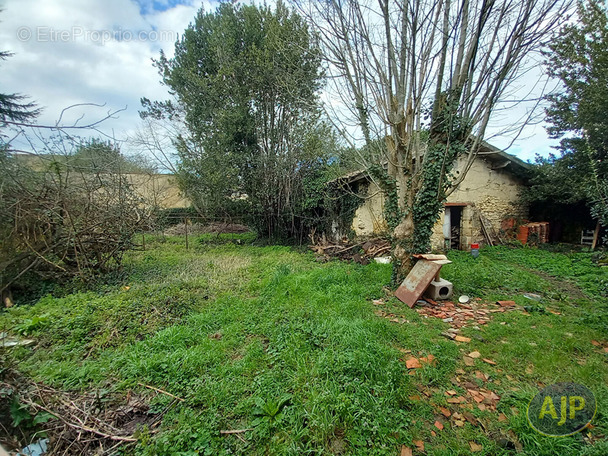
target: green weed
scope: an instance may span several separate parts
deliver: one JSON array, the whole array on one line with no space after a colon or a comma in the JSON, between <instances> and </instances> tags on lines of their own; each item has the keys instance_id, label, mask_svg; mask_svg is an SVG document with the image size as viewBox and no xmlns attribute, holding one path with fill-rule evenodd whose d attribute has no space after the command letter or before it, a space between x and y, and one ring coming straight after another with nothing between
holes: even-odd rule
<instances>
[{"instance_id":1,"label":"green weed","mask_svg":"<svg viewBox=\"0 0 608 456\"><path fill-rule=\"evenodd\" d=\"M525 418L527 404L541 386L563 380L583 383L595 392L599 405L593 436L608 433L608 358L591 341L605 341L605 300L594 283L605 274L586 252L566 254L534 249L486 248L476 260L463 252L449 253L454 263L445 267L441 275L453 281L457 292L486 300L509 299L547 311L498 313L487 325L462 331L473 340L461 345L441 336L448 326L439 319L426 319L388 295L382 287L390 281L391 265L337 263L317 264L312 255L281 246L256 247L251 245L194 243L186 249L183 237L149 238L146 251L131 252L125 260L124 277L116 284L107 283L92 290L42 298L35 305L13 308L0 315L0 329L10 332L24 331L37 342L35 347L18 347L4 354L25 374L59 388L133 390L149 397L152 411L164 410L169 401L139 384L154 386L184 399L165 413L159 431L140 430L138 445L124 449L125 454L158 455L221 454L355 454L394 455L417 439L425 441L426 455L513 455L515 439L522 447L522 454L532 456L573 455L599 456L605 454L605 442L590 444L587 433L561 439L548 439L531 430ZM494 390L501 397L497 412L470 410L481 424L437 429L433 424L440 416L438 407L448 407L445 391L455 389L465 395L464 381ZM405 367L403 351L415 356L434 355L437 363L410 371ZM494 367L477 359L475 367L464 366L461 356L475 349L498 364ZM384 298L386 310L406 323L396 323L376 315L372 299ZM542 295L540 303L523 297L528 292ZM483 445L482 452L471 453L470 441ZM477 381L475 371L486 373L488 382ZM220 432L241 429L239 435ZM508 420L498 421L498 411Z\"/></svg>"}]
</instances>

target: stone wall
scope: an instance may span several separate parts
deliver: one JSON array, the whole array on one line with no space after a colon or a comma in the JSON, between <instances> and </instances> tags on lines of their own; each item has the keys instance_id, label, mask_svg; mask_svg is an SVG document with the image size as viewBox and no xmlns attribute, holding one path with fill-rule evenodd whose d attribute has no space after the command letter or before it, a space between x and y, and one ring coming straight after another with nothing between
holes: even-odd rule
<instances>
[{"instance_id":1,"label":"stone wall","mask_svg":"<svg viewBox=\"0 0 608 456\"><path fill-rule=\"evenodd\" d=\"M167 174L126 174L127 181L132 185L135 192L144 200L144 204L159 207L165 209L190 207L191 203L181 192L176 181L175 176Z\"/></svg>"},{"instance_id":2,"label":"stone wall","mask_svg":"<svg viewBox=\"0 0 608 456\"><path fill-rule=\"evenodd\" d=\"M359 192L367 198L362 203L355 213L351 229L355 232L356 236L365 237L384 234L388 228L384 216L384 198L382 193L375 183L371 182L367 185L367 190Z\"/></svg>"}]
</instances>

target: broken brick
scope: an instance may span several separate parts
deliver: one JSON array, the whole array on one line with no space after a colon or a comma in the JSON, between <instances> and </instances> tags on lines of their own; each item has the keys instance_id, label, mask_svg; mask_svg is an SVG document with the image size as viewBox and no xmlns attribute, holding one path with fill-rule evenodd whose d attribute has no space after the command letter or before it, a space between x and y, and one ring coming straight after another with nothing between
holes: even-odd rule
<instances>
[{"instance_id":1,"label":"broken brick","mask_svg":"<svg viewBox=\"0 0 608 456\"><path fill-rule=\"evenodd\" d=\"M410 357L410 358L406 360L406 367L409 369L413 369L420 368L422 367L418 359L413 357Z\"/></svg>"},{"instance_id":2,"label":"broken brick","mask_svg":"<svg viewBox=\"0 0 608 456\"><path fill-rule=\"evenodd\" d=\"M476 364L475 363L474 359L469 357L470 356L465 356L463 357L465 365L469 367L472 367Z\"/></svg>"},{"instance_id":3,"label":"broken brick","mask_svg":"<svg viewBox=\"0 0 608 456\"><path fill-rule=\"evenodd\" d=\"M411 456L413 455L412 450L411 448L407 447L404 445L402 445L400 456Z\"/></svg>"},{"instance_id":4,"label":"broken brick","mask_svg":"<svg viewBox=\"0 0 608 456\"><path fill-rule=\"evenodd\" d=\"M463 412L463 415L468 422L474 426L478 426L479 422L478 421L472 414L467 412Z\"/></svg>"},{"instance_id":5,"label":"broken brick","mask_svg":"<svg viewBox=\"0 0 608 456\"><path fill-rule=\"evenodd\" d=\"M467 343L471 341L471 339L467 337L457 335L455 338L456 341L461 342Z\"/></svg>"}]
</instances>

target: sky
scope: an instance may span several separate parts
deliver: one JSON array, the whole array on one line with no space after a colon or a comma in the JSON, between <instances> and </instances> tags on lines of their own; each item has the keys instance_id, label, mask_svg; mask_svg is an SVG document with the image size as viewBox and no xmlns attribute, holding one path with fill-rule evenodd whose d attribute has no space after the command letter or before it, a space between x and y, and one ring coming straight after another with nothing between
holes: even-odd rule
<instances>
[{"instance_id":1,"label":"sky","mask_svg":"<svg viewBox=\"0 0 608 456\"><path fill-rule=\"evenodd\" d=\"M139 122L140 97L146 97L152 100L163 100L168 98L167 88L160 84L160 77L151 60L158 57L161 49L169 56L173 55L174 43L203 6L207 11L215 7L211 0L86 0L0 0L0 36L1 50L13 52L13 56L0 64L0 89L2 93L21 93L30 96L43 110L38 122L45 125L55 125L65 107L85 103L104 105L72 108L63 115L64 125L78 121L81 125L103 118L107 112L121 110L113 118L103 122L101 129L109 136L121 141L137 129ZM524 160L532 160L536 154L546 156L558 142L547 137L543 124L527 127L515 143L506 150ZM497 147L505 148L511 144L511 138L495 137L490 140Z\"/></svg>"},{"instance_id":2,"label":"sky","mask_svg":"<svg viewBox=\"0 0 608 456\"><path fill-rule=\"evenodd\" d=\"M158 58L161 48L169 55L173 55L174 44L202 6L207 10L211 7L209 1L180 0L0 0L0 49L12 52L13 56L0 63L0 86L2 93L24 93L44 109L37 122L46 125L54 125L65 107L83 103L95 103L104 107L79 107L64 113L64 124L70 124L83 115L80 125L101 119L110 111L122 110L115 118L103 122L101 128L105 134L120 140L136 129L139 123L140 97L146 97L153 100L163 100L168 98L167 88L160 84L160 77L151 59Z\"/></svg>"}]
</instances>

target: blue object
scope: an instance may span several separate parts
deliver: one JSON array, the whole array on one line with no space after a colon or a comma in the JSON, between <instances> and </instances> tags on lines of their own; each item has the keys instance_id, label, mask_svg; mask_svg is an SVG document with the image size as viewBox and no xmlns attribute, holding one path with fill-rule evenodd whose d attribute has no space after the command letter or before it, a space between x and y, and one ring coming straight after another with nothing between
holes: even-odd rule
<instances>
[{"instance_id":1,"label":"blue object","mask_svg":"<svg viewBox=\"0 0 608 456\"><path fill-rule=\"evenodd\" d=\"M19 453L28 456L40 456L45 455L47 451L47 447L49 440L47 439L42 439L37 442L29 445L21 450Z\"/></svg>"}]
</instances>

